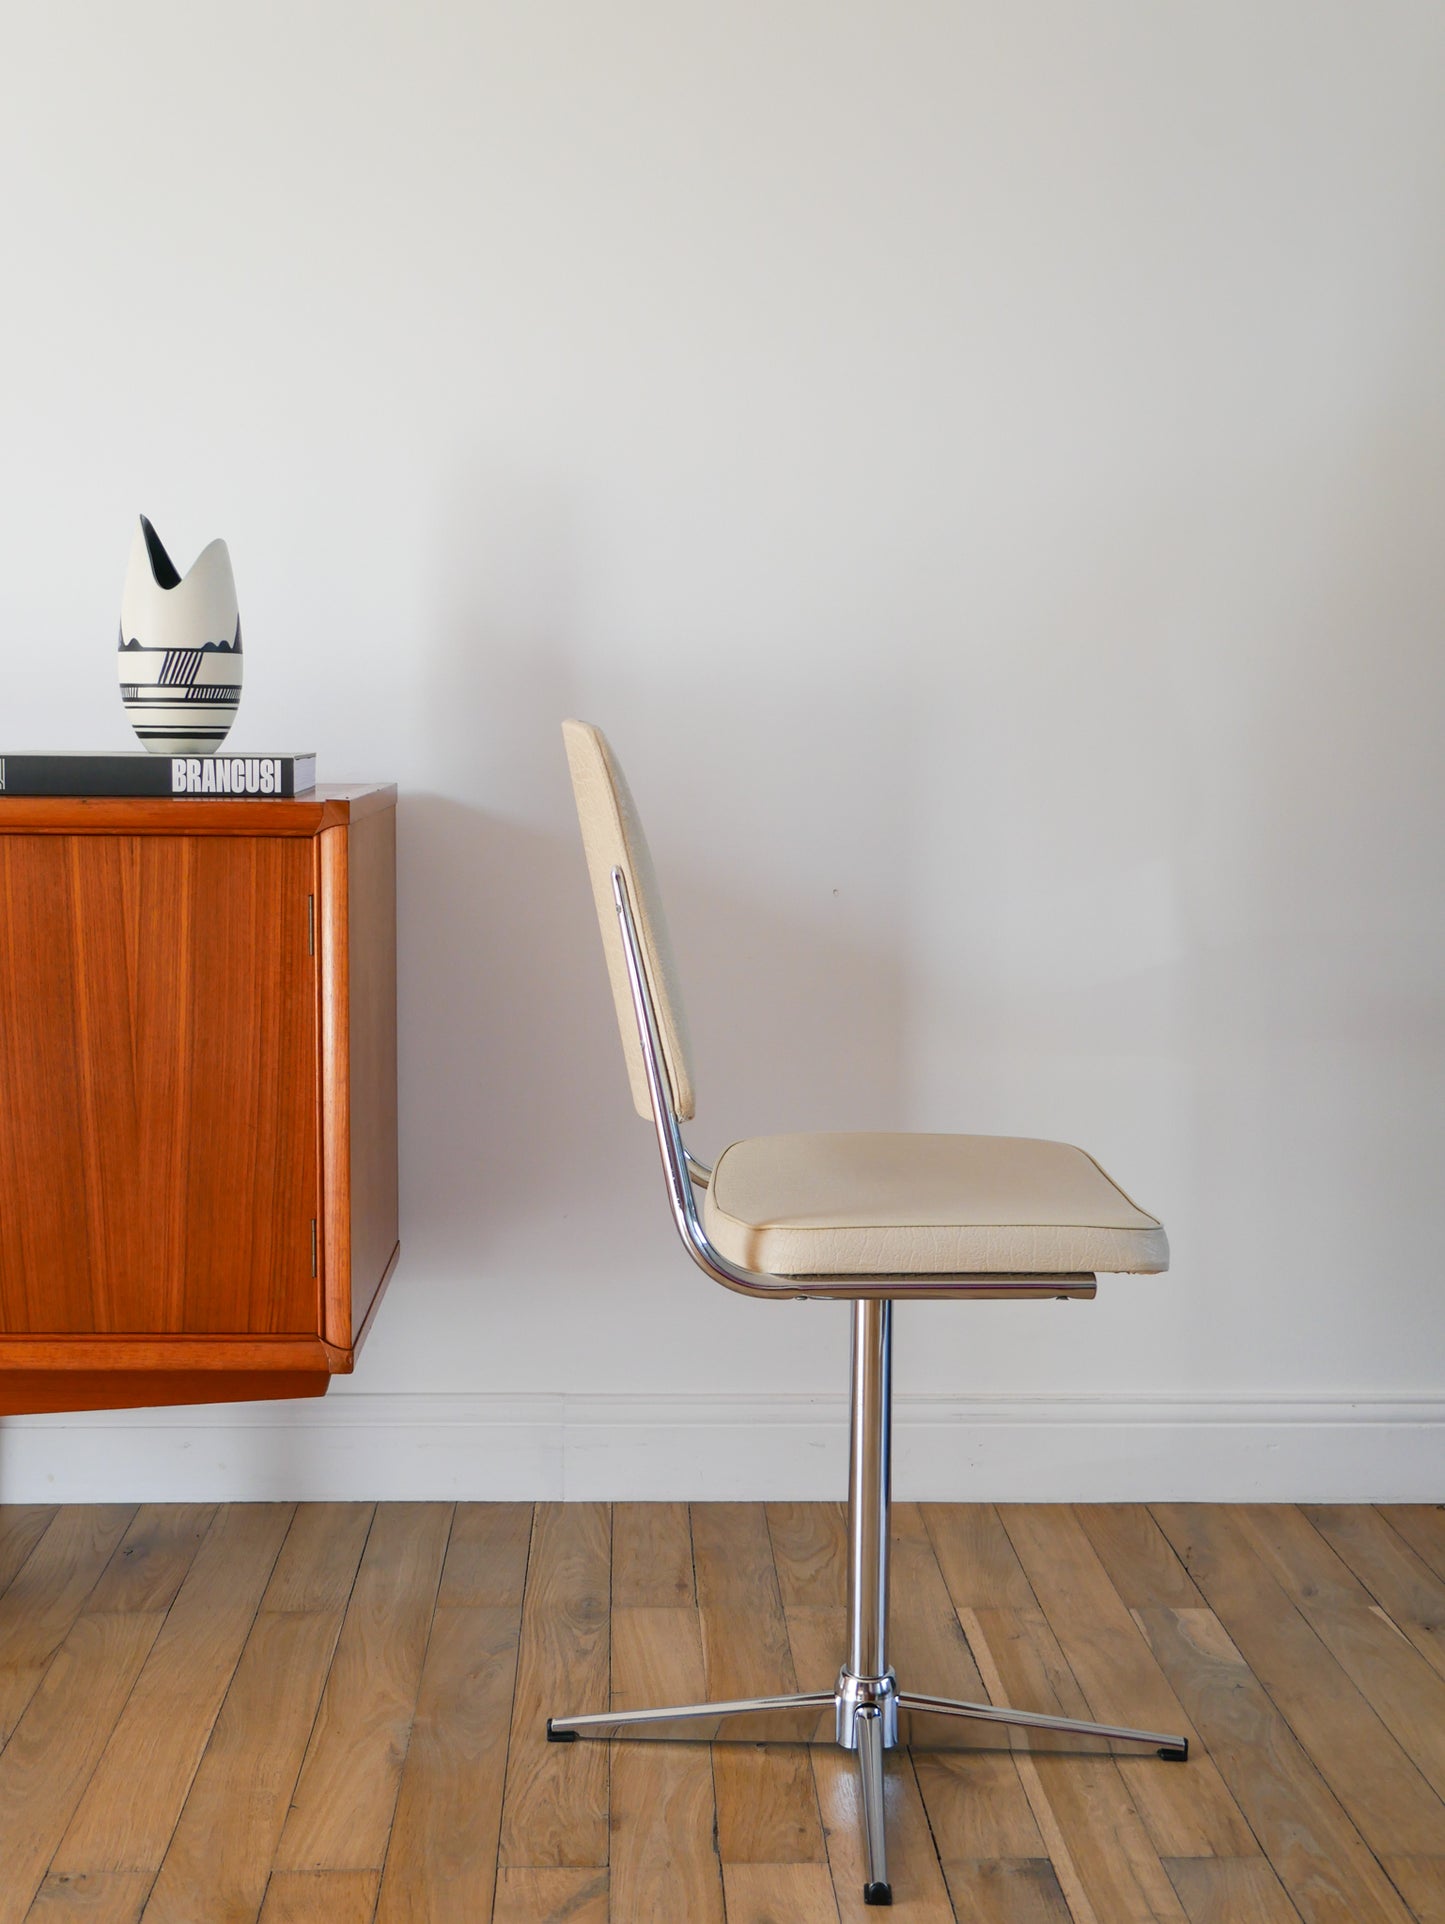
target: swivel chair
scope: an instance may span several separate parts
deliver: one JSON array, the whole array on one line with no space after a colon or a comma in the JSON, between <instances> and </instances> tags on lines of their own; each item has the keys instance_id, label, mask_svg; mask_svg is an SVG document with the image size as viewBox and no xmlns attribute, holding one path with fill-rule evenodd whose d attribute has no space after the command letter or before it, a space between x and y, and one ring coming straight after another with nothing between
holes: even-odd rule
<instances>
[{"instance_id":1,"label":"swivel chair","mask_svg":"<svg viewBox=\"0 0 1445 1924\"><path fill-rule=\"evenodd\" d=\"M1170 1761L1188 1758L1186 1737L946 1699L900 1687L887 1656L891 1414L891 1318L894 1299L1091 1299L1097 1272L1158 1273L1169 1265L1166 1235L1082 1150L1033 1139L923 1134L815 1134L746 1139L726 1148L710 1171L684 1145L680 1126L695 1114L683 1015L650 856L628 787L601 731L575 719L562 724L577 807L635 1108L654 1124L674 1224L693 1262L724 1287L763 1299L838 1298L852 1303L847 1647L834 1691L549 1718L549 1739L660 1737L705 1741L830 1740L858 1755L868 1904L891 1904L884 1829L883 1757L900 1742L900 1715L965 1719L1146 1745Z\"/></svg>"}]
</instances>

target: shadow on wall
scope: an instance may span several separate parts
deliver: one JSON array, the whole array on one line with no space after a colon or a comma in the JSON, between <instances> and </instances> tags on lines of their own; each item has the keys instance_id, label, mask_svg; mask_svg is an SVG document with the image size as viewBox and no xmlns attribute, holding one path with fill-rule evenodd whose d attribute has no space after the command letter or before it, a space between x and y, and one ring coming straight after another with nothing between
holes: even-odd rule
<instances>
[{"instance_id":1,"label":"shadow on wall","mask_svg":"<svg viewBox=\"0 0 1445 1924\"><path fill-rule=\"evenodd\" d=\"M691 696L671 658L656 675L636 675L640 653L611 646L587 527L565 485L462 461L439 493L431 639L413 682L433 793L403 779L399 817L402 1226L411 1311L397 1313L383 1367L403 1380L554 1387L659 1376L656 1356L639 1364L603 1293L625 1276L634 1308L674 1291L686 1264L669 1223L649 1127L634 1116L568 782L560 725L566 714L589 713L615 735L623 756L652 744L661 764L632 770L652 838L692 1022L701 1113L689 1139L706 1159L736 1135L825 1126L894 1126L901 1118L904 1066L902 960L837 927L813 924L776 881L771 899L714 878L747 849L720 851L716 865L666 761ZM740 1299L706 1290L668 1332L731 1368L756 1339L728 1315ZM437 1356L441 1309L449 1355Z\"/></svg>"},{"instance_id":2,"label":"shadow on wall","mask_svg":"<svg viewBox=\"0 0 1445 1924\"><path fill-rule=\"evenodd\" d=\"M635 1205L667 1237L659 1173L646 1125L634 1117L579 840L549 835L438 795L405 795L398 816L405 904L401 920L402 1204L410 1259L473 1275L500 1238L515 1246L518 1229L534 1224L539 1248L572 1262ZM903 1104L903 988L898 957L843 947L835 937L707 884L691 871L680 889L664 886L692 1021L700 1101L695 1140L707 1158L738 1134L811 1127L897 1127ZM593 1249L593 1261L615 1265L615 1253Z\"/></svg>"}]
</instances>

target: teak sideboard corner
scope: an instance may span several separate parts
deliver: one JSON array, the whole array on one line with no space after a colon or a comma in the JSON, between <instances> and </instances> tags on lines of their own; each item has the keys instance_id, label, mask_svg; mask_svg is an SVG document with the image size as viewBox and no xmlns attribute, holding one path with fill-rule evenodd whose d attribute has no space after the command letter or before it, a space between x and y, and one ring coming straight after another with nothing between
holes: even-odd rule
<instances>
[{"instance_id":1,"label":"teak sideboard corner","mask_svg":"<svg viewBox=\"0 0 1445 1924\"><path fill-rule=\"evenodd\" d=\"M321 788L291 801L0 798L0 1414L323 1394L333 1374L349 1372L398 1254L395 972L395 788Z\"/></svg>"}]
</instances>

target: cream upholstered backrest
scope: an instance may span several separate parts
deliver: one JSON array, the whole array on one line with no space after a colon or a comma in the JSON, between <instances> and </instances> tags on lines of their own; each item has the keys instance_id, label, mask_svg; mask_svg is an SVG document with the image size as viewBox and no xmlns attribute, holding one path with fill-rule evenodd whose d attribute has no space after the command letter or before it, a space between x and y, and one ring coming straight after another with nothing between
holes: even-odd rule
<instances>
[{"instance_id":1,"label":"cream upholstered backrest","mask_svg":"<svg viewBox=\"0 0 1445 1924\"><path fill-rule=\"evenodd\" d=\"M681 1121L693 1117L695 1109L686 1028L671 945L662 912L651 855L627 783L602 732L590 723L568 719L562 725L581 830L635 1108L641 1117L651 1118L652 1110L612 888L612 871L620 868L625 879L657 1019L675 1114Z\"/></svg>"}]
</instances>

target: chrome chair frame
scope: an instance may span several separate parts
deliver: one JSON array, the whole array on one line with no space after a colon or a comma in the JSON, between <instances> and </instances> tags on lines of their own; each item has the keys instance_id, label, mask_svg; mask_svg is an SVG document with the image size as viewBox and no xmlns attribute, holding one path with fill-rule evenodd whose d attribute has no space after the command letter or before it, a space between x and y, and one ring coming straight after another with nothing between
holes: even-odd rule
<instances>
[{"instance_id":1,"label":"chrome chair frame","mask_svg":"<svg viewBox=\"0 0 1445 1924\"><path fill-rule=\"evenodd\" d=\"M706 1186L711 1173L687 1151L673 1104L656 1014L624 875L614 867L611 882L663 1169L675 1226L691 1257L712 1279L744 1294L788 1299L845 1298L854 1302L851 1362L848 1606L848 1648L834 1691L549 1718L548 1739L659 1737L697 1741L831 1741L858 1754L866 1857L865 1904L891 1905L884 1822L883 1754L900 1743L900 1713L959 1719L1150 1746L1164 1759L1183 1761L1189 1756L1186 1737L901 1691L887 1656L889 1525L891 1493L891 1321L894 1296L925 1300L947 1297L1091 1299L1097 1284L1091 1273L1050 1276L999 1274L937 1277L936 1288L912 1275L774 1277L732 1264L710 1244L692 1190Z\"/></svg>"}]
</instances>

